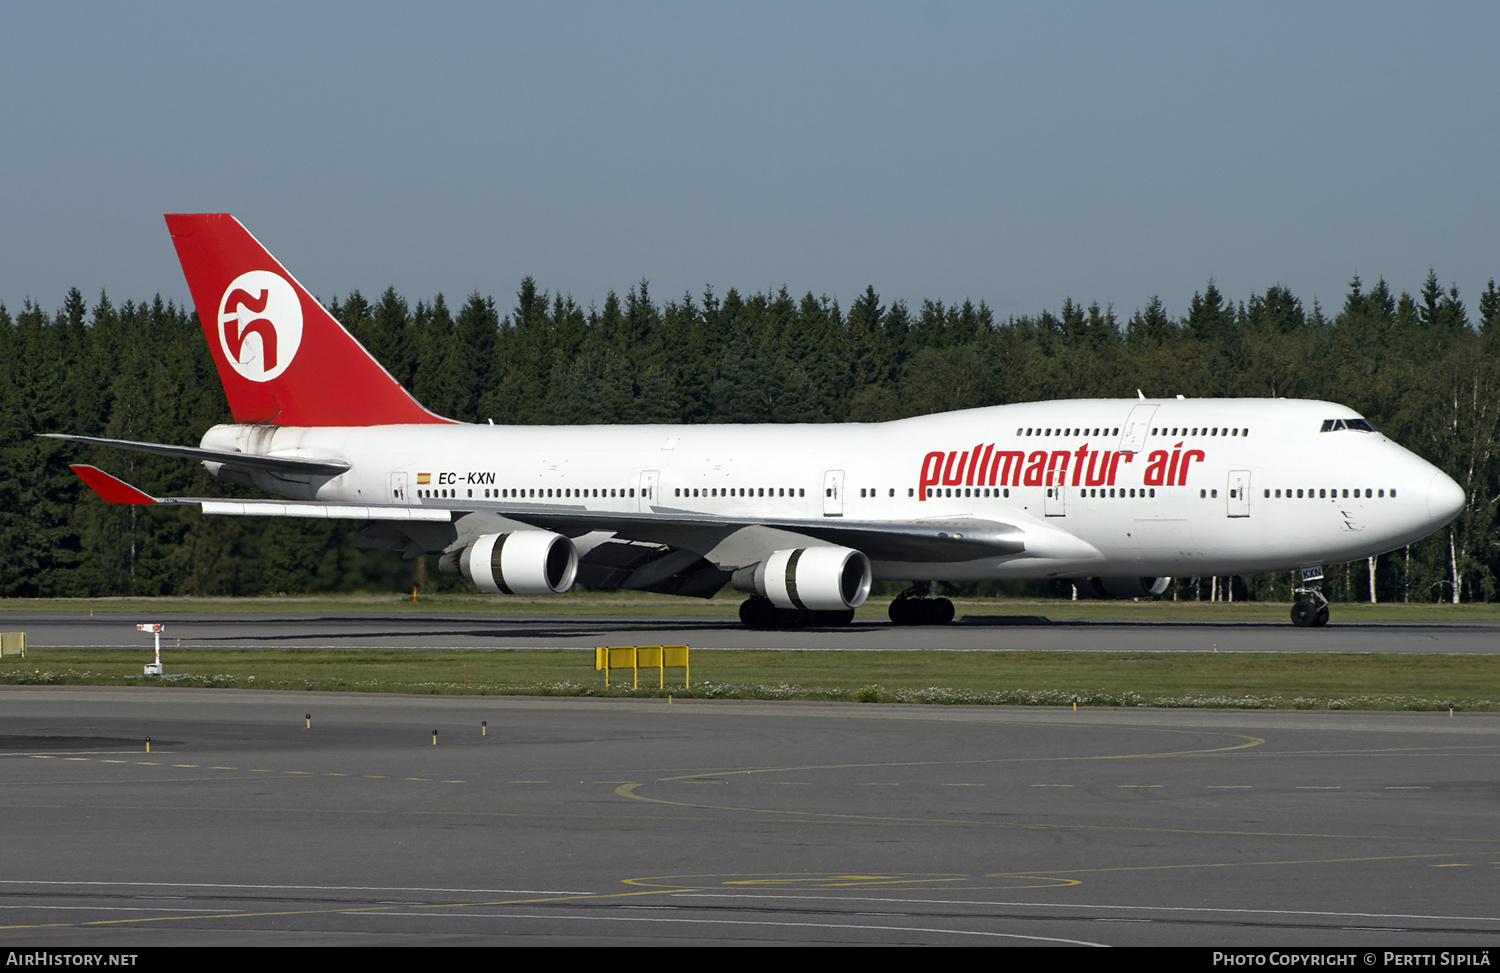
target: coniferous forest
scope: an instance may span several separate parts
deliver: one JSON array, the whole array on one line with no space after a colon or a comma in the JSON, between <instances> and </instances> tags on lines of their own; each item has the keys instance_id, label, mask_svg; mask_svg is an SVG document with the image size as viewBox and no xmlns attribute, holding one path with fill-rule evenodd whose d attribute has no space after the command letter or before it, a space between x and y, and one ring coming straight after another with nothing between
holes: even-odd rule
<instances>
[{"instance_id":1,"label":"coniferous forest","mask_svg":"<svg viewBox=\"0 0 1500 973\"><path fill-rule=\"evenodd\" d=\"M509 310L476 292L455 310L440 296L413 304L391 289L372 302L357 292L329 305L333 313L427 408L458 420L517 424L870 422L976 406L1072 397L1291 397L1334 400L1360 411L1381 431L1445 470L1467 491L1468 504L1453 524L1407 549L1329 571L1324 591L1332 600L1486 601L1495 599L1500 550L1495 504L1500 500L1500 293L1491 279L1472 318L1456 290L1431 273L1415 295L1354 279L1338 309L1309 306L1278 285L1235 304L1209 283L1177 318L1156 297L1124 321L1108 308L1065 301L1059 310L999 321L983 303L884 303L872 287L846 308L814 295L714 293L655 301L646 282L588 309L524 279ZM232 421L193 311L157 299L116 305L103 293L92 304L75 288L53 312L29 300L18 309L0 308L0 596L217 595L409 590L412 584L460 585L398 555L348 546L360 523L202 516L195 509L157 510L102 504L67 467L89 461L157 495L238 495L194 463L39 439L37 433L56 432L195 445L209 425ZM1176 580L1176 597L1288 600L1289 574ZM970 592L1067 593L1068 585L968 585Z\"/></svg>"}]
</instances>

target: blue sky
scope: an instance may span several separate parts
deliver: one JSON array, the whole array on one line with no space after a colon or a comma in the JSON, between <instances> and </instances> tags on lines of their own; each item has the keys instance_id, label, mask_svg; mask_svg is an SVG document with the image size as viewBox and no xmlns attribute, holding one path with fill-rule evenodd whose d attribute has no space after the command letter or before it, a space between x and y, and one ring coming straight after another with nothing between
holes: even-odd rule
<instances>
[{"instance_id":1,"label":"blue sky","mask_svg":"<svg viewBox=\"0 0 1500 973\"><path fill-rule=\"evenodd\" d=\"M1354 273L1415 293L1430 268L1458 287L1472 317L1485 282L1500 275L1500 139L1494 45L1500 34L1500 5L1479 3L279 3L11 3L0 6L0 299L14 312L28 296L52 311L71 285L94 297L188 299L160 214L178 211L232 211L321 299L394 287L409 299L489 293L507 310L523 275L586 306L648 278L654 298L786 288L849 301L870 284L888 300L986 300L1000 316L1056 310L1065 298L1113 305L1124 318L1156 294L1177 314L1210 277L1234 301L1279 283L1336 311Z\"/></svg>"}]
</instances>

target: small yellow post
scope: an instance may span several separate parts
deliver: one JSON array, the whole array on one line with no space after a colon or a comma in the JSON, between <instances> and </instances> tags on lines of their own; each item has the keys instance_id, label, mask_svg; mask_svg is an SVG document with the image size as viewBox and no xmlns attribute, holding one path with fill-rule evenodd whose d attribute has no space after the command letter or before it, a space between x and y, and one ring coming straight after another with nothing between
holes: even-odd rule
<instances>
[{"instance_id":1,"label":"small yellow post","mask_svg":"<svg viewBox=\"0 0 1500 973\"><path fill-rule=\"evenodd\" d=\"M482 737L487 735L487 721L481 721L481 733Z\"/></svg>"},{"instance_id":2,"label":"small yellow post","mask_svg":"<svg viewBox=\"0 0 1500 973\"><path fill-rule=\"evenodd\" d=\"M151 738L149 736L145 738L146 749L146 753L150 753Z\"/></svg>"},{"instance_id":3,"label":"small yellow post","mask_svg":"<svg viewBox=\"0 0 1500 973\"><path fill-rule=\"evenodd\" d=\"M432 745L435 746L437 745L437 730L434 728L432 731Z\"/></svg>"}]
</instances>

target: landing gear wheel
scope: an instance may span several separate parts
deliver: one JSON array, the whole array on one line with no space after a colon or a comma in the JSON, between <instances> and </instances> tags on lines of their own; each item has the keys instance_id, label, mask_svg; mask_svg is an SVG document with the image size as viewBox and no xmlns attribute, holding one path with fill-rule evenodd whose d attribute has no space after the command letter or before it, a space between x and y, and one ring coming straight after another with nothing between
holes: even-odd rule
<instances>
[{"instance_id":1,"label":"landing gear wheel","mask_svg":"<svg viewBox=\"0 0 1500 973\"><path fill-rule=\"evenodd\" d=\"M946 598L933 599L909 593L916 589L910 589L894 599L888 609L888 616L893 624L898 626L945 625L952 621L955 611L952 602Z\"/></svg>"},{"instance_id":2,"label":"landing gear wheel","mask_svg":"<svg viewBox=\"0 0 1500 973\"><path fill-rule=\"evenodd\" d=\"M1314 627L1323 627L1328 623L1330 615L1329 608L1325 605L1318 609L1314 623Z\"/></svg>"},{"instance_id":3,"label":"landing gear wheel","mask_svg":"<svg viewBox=\"0 0 1500 973\"><path fill-rule=\"evenodd\" d=\"M754 596L741 603L739 611L740 620L747 628L759 630L774 629L780 627L777 616L779 610L766 598L759 596Z\"/></svg>"},{"instance_id":4,"label":"landing gear wheel","mask_svg":"<svg viewBox=\"0 0 1500 973\"><path fill-rule=\"evenodd\" d=\"M758 630L781 630L796 629L813 626L822 627L841 627L849 625L854 617L854 609L834 610L801 610L780 608L763 596L753 596L742 602L739 611L740 621L748 628Z\"/></svg>"},{"instance_id":5,"label":"landing gear wheel","mask_svg":"<svg viewBox=\"0 0 1500 973\"><path fill-rule=\"evenodd\" d=\"M1314 627L1318 625L1319 607L1311 601L1303 599L1296 602L1291 609L1291 620L1296 627ZM1323 609L1321 612L1326 622L1327 610Z\"/></svg>"}]
</instances>

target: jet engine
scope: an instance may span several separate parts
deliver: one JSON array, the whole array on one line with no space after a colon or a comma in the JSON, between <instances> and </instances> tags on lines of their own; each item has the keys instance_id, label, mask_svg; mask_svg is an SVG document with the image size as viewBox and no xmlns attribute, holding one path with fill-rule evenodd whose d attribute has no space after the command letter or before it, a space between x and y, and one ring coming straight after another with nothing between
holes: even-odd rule
<instances>
[{"instance_id":1,"label":"jet engine","mask_svg":"<svg viewBox=\"0 0 1500 973\"><path fill-rule=\"evenodd\" d=\"M844 547L812 547L777 551L763 561L734 572L733 585L738 590L752 592L766 598L777 608L817 611L842 611L856 608L863 604L870 591L872 573L869 559L859 551Z\"/></svg>"},{"instance_id":2,"label":"jet engine","mask_svg":"<svg viewBox=\"0 0 1500 973\"><path fill-rule=\"evenodd\" d=\"M522 530L505 533L482 535L461 553L458 560L459 572L485 592L529 595L561 593L571 588L577 573L579 556L568 538L553 532L537 530Z\"/></svg>"},{"instance_id":3,"label":"jet engine","mask_svg":"<svg viewBox=\"0 0 1500 973\"><path fill-rule=\"evenodd\" d=\"M1096 577L1087 579L1078 583L1079 591L1084 594L1106 599L1152 597L1161 596L1173 579L1169 577L1118 577L1100 578Z\"/></svg>"}]
</instances>

